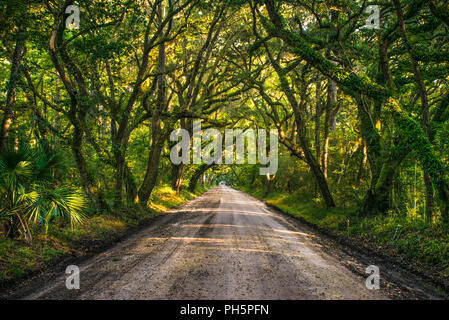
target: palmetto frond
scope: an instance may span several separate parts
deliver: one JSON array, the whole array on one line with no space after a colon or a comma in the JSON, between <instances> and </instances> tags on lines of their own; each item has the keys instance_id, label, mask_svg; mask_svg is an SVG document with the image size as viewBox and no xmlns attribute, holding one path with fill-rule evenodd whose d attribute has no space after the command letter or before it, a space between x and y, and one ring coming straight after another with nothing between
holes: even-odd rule
<instances>
[{"instance_id":1,"label":"palmetto frond","mask_svg":"<svg viewBox=\"0 0 449 320\"><path fill-rule=\"evenodd\" d=\"M33 175L32 153L28 146L22 145L16 149L9 147L1 151L0 158L0 182L3 187L10 189L23 184L29 182Z\"/></svg>"},{"instance_id":2,"label":"palmetto frond","mask_svg":"<svg viewBox=\"0 0 449 320\"><path fill-rule=\"evenodd\" d=\"M47 147L40 146L35 150L34 157L35 155L34 166L34 171L36 179L43 180L47 181L52 179L55 171L63 169L64 165L64 158L62 152L56 152L52 150Z\"/></svg>"},{"instance_id":3,"label":"palmetto frond","mask_svg":"<svg viewBox=\"0 0 449 320\"><path fill-rule=\"evenodd\" d=\"M85 218L82 212L86 206L86 200L81 192L69 186L62 186L57 188L49 190L45 188L38 188L38 195L31 207L29 214L29 219L34 222L43 222L47 225L52 218L59 216L69 218L72 227L77 224L82 222Z\"/></svg>"},{"instance_id":4,"label":"palmetto frond","mask_svg":"<svg viewBox=\"0 0 449 320\"><path fill-rule=\"evenodd\" d=\"M82 213L86 206L86 201L82 192L67 185L56 187L52 183L55 172L63 167L63 158L61 153L54 152L50 147L39 146L33 149L26 145L20 145L16 148L9 146L0 153L0 219L15 219L19 228L24 228L22 234L30 234L27 220L36 223L43 223L47 232L49 223L53 218L59 216L68 218L72 227L85 219Z\"/></svg>"}]
</instances>

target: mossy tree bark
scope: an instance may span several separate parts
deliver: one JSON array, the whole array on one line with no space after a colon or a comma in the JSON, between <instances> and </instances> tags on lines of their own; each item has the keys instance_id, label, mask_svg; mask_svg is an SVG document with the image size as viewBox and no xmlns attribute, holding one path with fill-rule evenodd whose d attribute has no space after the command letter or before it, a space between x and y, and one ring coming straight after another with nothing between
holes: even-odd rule
<instances>
[{"instance_id":1,"label":"mossy tree bark","mask_svg":"<svg viewBox=\"0 0 449 320\"><path fill-rule=\"evenodd\" d=\"M397 126L397 131L402 138L398 144L391 147L397 150L389 152L397 154L399 150L406 153L409 147L416 152L422 164L423 168L430 176L438 192L439 202L442 218L445 223L449 223L449 189L448 184L444 177L444 170L441 161L435 156L432 145L426 136L421 126L402 109L392 96L392 92L380 85L366 78L361 78L353 72L336 66L317 52L300 36L293 33L285 28L283 19L277 10L273 0L264 0L270 18L260 16L262 22L266 30L271 36L281 38L287 45L291 47L293 53L298 55L321 72L324 75L337 82L343 90L352 95L360 94L365 96L384 106L384 111L389 114ZM382 204L377 205L373 202L372 206L377 207L375 211L382 212L384 209Z\"/></svg>"}]
</instances>

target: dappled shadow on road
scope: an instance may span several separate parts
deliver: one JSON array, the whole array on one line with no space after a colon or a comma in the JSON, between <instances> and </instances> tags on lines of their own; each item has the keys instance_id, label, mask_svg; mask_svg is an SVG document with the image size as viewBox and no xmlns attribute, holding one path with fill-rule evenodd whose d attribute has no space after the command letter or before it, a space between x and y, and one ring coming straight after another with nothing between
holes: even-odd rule
<instances>
[{"instance_id":1,"label":"dappled shadow on road","mask_svg":"<svg viewBox=\"0 0 449 320\"><path fill-rule=\"evenodd\" d=\"M198 225L188 224L184 224L186 225L182 225L182 227L187 228L213 228L211 229L220 228L243 228L247 229L260 230L269 231L288 234L296 235L300 235L306 237L313 238L317 238L317 236L315 235L297 231L285 230L275 229L264 227L251 226L243 225L238 225L218 224Z\"/></svg>"},{"instance_id":2,"label":"dappled shadow on road","mask_svg":"<svg viewBox=\"0 0 449 320\"><path fill-rule=\"evenodd\" d=\"M294 240L272 237L268 239L279 244L273 247L280 248L280 250L270 250L262 248L260 240L246 239L222 238L213 238L199 237L195 238L191 237L168 237L166 238L151 237L142 239L145 243L152 242L164 242L165 245L169 244L167 241L173 244L181 242L185 245L184 250L188 251L190 250L194 251L199 250L213 250L217 251L222 250L231 251L237 253L252 253L276 255L281 255L289 257L297 257L299 258L304 257L300 254L296 253L289 253L282 249L285 244L306 245L317 247L322 247L322 245L309 243L298 240Z\"/></svg>"}]
</instances>

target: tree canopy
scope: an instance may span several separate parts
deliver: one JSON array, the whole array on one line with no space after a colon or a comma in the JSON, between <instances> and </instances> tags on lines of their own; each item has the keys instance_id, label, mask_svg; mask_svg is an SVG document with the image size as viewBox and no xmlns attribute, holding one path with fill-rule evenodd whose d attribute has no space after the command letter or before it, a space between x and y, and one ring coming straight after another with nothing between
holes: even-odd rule
<instances>
[{"instance_id":1,"label":"tree canopy","mask_svg":"<svg viewBox=\"0 0 449 320\"><path fill-rule=\"evenodd\" d=\"M81 221L84 214L111 212L121 207L146 206L156 185L168 184L179 193L182 187L194 190L198 183L218 183L224 179L234 185L249 185L287 192L303 191L316 197L321 205L330 208L337 206L352 208L357 216L385 215L390 212L405 214L411 209L432 223L449 223L449 7L449 2L433 0L398 0L375 2L360 0L216 1L200 0L86 0L18 1L0 1L0 76L2 80L1 101L0 169L1 217L9 235L30 234L29 224L44 223L57 214L69 217L71 222ZM279 137L279 169L275 175L260 176L257 165L191 164L174 164L170 162L171 134L175 129L186 129L192 136L194 120L201 120L203 129L276 129ZM67 21L73 15L68 6L79 8L79 26L68 28ZM378 19L379 28L372 28L372 19ZM47 179L39 178L46 171Z\"/></svg>"}]
</instances>

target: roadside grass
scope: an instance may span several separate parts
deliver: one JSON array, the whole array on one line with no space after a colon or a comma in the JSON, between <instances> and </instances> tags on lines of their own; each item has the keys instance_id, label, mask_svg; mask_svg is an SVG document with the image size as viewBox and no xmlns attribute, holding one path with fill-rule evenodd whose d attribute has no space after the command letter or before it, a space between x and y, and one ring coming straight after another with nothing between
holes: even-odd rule
<instances>
[{"instance_id":1,"label":"roadside grass","mask_svg":"<svg viewBox=\"0 0 449 320\"><path fill-rule=\"evenodd\" d=\"M205 187L199 187L194 194L183 190L179 196L168 186L159 186L154 190L146 208L141 208L134 206L117 209L113 213L89 216L85 222L71 230L69 225L61 220L55 220L50 226L47 237L35 236L31 246L21 241L8 239L0 237L0 288L5 287L37 271L42 270L65 255L71 255L79 257L84 255L94 247L100 247L106 243L120 238L127 230L161 214L168 209L175 207L189 200L206 191ZM38 235L39 226L34 229Z\"/></svg>"},{"instance_id":2,"label":"roadside grass","mask_svg":"<svg viewBox=\"0 0 449 320\"><path fill-rule=\"evenodd\" d=\"M393 256L400 261L407 264L432 273L445 282L449 281L449 229L441 224L434 224L427 222L422 218L412 214L402 215L391 213L384 216L361 218L356 216L353 210L345 208L336 208L328 209L324 208L306 196L297 193L287 194L273 192L266 195L263 190L251 188L242 188L240 189L279 208L286 213L299 217L316 226L332 234L348 239L362 247L366 247L389 256Z\"/></svg>"}]
</instances>

